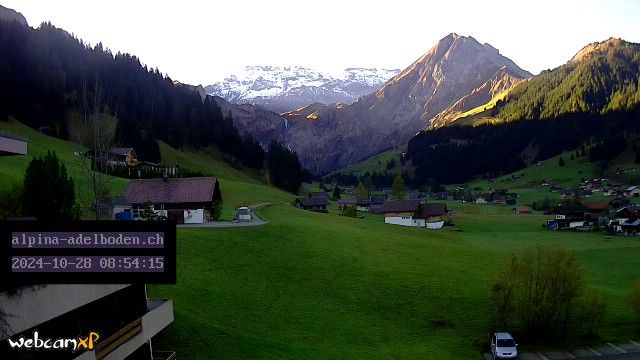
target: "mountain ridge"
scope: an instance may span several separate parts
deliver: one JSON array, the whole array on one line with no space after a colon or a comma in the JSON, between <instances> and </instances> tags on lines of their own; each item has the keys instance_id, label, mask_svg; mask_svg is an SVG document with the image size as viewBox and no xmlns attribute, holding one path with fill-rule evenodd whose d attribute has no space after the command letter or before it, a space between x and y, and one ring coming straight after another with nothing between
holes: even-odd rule
<instances>
[{"instance_id":1,"label":"mountain ridge","mask_svg":"<svg viewBox=\"0 0 640 360\"><path fill-rule=\"evenodd\" d=\"M230 102L240 104L249 103L260 105L269 110L280 113L293 110L314 102L327 103L349 103L360 97L376 91L380 85L400 71L399 69L358 68L353 67L345 69L340 73L334 74L323 72L300 66L247 66L241 73L228 76L223 80L205 87L207 94L219 96Z\"/></svg>"}]
</instances>

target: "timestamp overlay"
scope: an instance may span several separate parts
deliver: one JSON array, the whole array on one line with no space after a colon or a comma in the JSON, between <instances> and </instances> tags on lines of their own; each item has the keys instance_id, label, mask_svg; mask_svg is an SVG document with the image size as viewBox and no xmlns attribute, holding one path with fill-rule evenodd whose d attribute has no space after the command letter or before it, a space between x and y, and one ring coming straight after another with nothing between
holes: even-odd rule
<instances>
[{"instance_id":1,"label":"timestamp overlay","mask_svg":"<svg viewBox=\"0 0 640 360\"><path fill-rule=\"evenodd\" d=\"M31 221L0 222L0 241L2 242L0 264L2 268L0 282L14 285L48 283L176 283L176 228L173 222L149 222L81 221L62 223L51 223Z\"/></svg>"}]
</instances>

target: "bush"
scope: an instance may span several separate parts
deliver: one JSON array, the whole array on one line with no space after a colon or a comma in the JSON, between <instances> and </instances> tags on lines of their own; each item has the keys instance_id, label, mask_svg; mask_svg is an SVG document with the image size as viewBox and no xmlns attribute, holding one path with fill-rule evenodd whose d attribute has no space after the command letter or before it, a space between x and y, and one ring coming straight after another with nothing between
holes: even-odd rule
<instances>
[{"instance_id":1,"label":"bush","mask_svg":"<svg viewBox=\"0 0 640 360\"><path fill-rule=\"evenodd\" d=\"M342 216L353 217L357 217L357 212L355 207L353 206L347 206L342 210L341 214Z\"/></svg>"},{"instance_id":2,"label":"bush","mask_svg":"<svg viewBox=\"0 0 640 360\"><path fill-rule=\"evenodd\" d=\"M591 292L584 297L582 301L582 312L581 316L582 318L580 322L584 325L586 335L593 336L598 332L604 320L607 309L607 302L605 297L602 293Z\"/></svg>"},{"instance_id":3,"label":"bush","mask_svg":"<svg viewBox=\"0 0 640 360\"><path fill-rule=\"evenodd\" d=\"M512 254L506 271L501 274L499 281L492 287L492 299L498 312L496 317L498 325L502 327L507 326L512 319L517 319L522 328L522 333L537 338L553 335L566 335L570 322L575 314L577 302L583 286L583 271L576 261L575 256L563 248L549 248L540 246L527 249L520 255Z\"/></svg>"}]
</instances>

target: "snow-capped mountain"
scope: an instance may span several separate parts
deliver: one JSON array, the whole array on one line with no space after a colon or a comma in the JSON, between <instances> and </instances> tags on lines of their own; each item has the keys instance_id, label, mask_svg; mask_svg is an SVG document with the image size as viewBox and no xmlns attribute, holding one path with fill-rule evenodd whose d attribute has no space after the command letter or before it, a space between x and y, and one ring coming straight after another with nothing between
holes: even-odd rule
<instances>
[{"instance_id":1,"label":"snow-capped mountain","mask_svg":"<svg viewBox=\"0 0 640 360\"><path fill-rule=\"evenodd\" d=\"M294 66L288 67L266 66L247 66L242 73L229 76L219 82L205 87L206 92L211 95L219 96L230 102L241 104L248 103L257 104L275 112L283 112L297 109L312 103L351 103L360 97L374 92L388 80L400 72L400 69L349 68L337 74L324 73L303 67Z\"/></svg>"}]
</instances>

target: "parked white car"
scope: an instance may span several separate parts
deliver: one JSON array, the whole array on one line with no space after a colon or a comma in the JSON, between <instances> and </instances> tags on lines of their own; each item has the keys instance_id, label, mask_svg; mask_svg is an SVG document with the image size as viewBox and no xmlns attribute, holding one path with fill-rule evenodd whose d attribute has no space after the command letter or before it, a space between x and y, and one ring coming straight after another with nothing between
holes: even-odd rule
<instances>
[{"instance_id":1,"label":"parked white car","mask_svg":"<svg viewBox=\"0 0 640 360\"><path fill-rule=\"evenodd\" d=\"M491 352L494 359L519 359L517 345L511 334L504 332L500 332L493 335L491 341Z\"/></svg>"}]
</instances>

